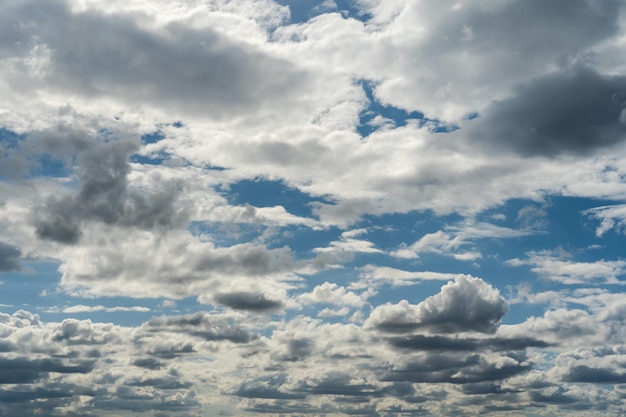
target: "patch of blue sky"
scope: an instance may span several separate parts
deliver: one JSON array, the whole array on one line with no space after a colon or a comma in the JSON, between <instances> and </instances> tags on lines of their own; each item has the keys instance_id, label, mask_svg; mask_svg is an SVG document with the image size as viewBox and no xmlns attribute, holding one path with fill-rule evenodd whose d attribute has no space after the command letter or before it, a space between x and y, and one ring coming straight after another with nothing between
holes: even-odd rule
<instances>
[{"instance_id":1,"label":"patch of blue sky","mask_svg":"<svg viewBox=\"0 0 626 417\"><path fill-rule=\"evenodd\" d=\"M537 233L515 240L515 245L509 245L505 239L499 241L500 249L500 255L505 258L522 257L529 251L554 250L560 248L570 253L580 261L591 261L599 259L598 255L605 259L616 259L623 255L622 247L626 240L623 234L610 231L600 237L596 236L596 229L600 222L585 215L584 211L592 208L617 203L612 201L573 197L551 196L544 203L518 199L509 201L503 206L485 211L478 216L479 220L486 221L496 225L516 229L526 229ZM594 250L598 245L602 247L602 251Z\"/></svg>"},{"instance_id":2,"label":"patch of blue sky","mask_svg":"<svg viewBox=\"0 0 626 417\"><path fill-rule=\"evenodd\" d=\"M10 130L0 127L0 149L4 149L17 148L19 144L19 142L25 139L26 135L22 134L18 134Z\"/></svg>"},{"instance_id":3,"label":"patch of blue sky","mask_svg":"<svg viewBox=\"0 0 626 417\"><path fill-rule=\"evenodd\" d=\"M28 166L28 173L24 173L23 179L31 179L41 177L66 177L72 174L72 165L75 159L69 155L62 157L56 157L47 153L35 154L27 156L24 161ZM18 134L10 130L4 128L0 128L0 161L5 157L9 157L14 152L18 152L27 136L27 134Z\"/></svg>"},{"instance_id":4,"label":"patch of blue sky","mask_svg":"<svg viewBox=\"0 0 626 417\"><path fill-rule=\"evenodd\" d=\"M360 80L359 82L367 96L369 103L368 107L361 112L357 128L357 132L363 137L367 137L372 133L385 126L399 127L404 126L411 120L416 121L420 127L428 123L430 130L434 133L444 133L453 131L458 129L458 126L448 124L432 119L426 118L423 113L416 111L409 112L400 108L384 104L377 99L374 92L375 87L375 83L367 80Z\"/></svg>"},{"instance_id":5,"label":"patch of blue sky","mask_svg":"<svg viewBox=\"0 0 626 417\"><path fill-rule=\"evenodd\" d=\"M147 134L145 134L141 136L141 140L142 144L151 144L156 143L164 139L165 139L165 135L160 131L155 131L155 132Z\"/></svg>"},{"instance_id":6,"label":"patch of blue sky","mask_svg":"<svg viewBox=\"0 0 626 417\"><path fill-rule=\"evenodd\" d=\"M265 229L265 226L253 223L235 223L231 221L220 222L218 221L207 222L201 221L194 221L189 223L187 228L192 235L202 239L202 236L210 237L210 241L217 246L222 247L230 246L241 243L254 241L259 239Z\"/></svg>"},{"instance_id":7,"label":"patch of blue sky","mask_svg":"<svg viewBox=\"0 0 626 417\"><path fill-rule=\"evenodd\" d=\"M153 317L172 313L171 309L163 309L160 304L160 299L139 299L123 297L101 297L96 300L65 296L62 304L46 307L39 307L37 311L44 322L59 322L68 317L75 318L79 320L90 320L93 322L112 323L123 326L138 326Z\"/></svg>"},{"instance_id":8,"label":"patch of blue sky","mask_svg":"<svg viewBox=\"0 0 626 417\"><path fill-rule=\"evenodd\" d=\"M290 23L304 23L315 17L325 13L334 12L340 13L346 18L351 18L365 22L372 17L359 8L356 0L275 0L278 4L289 7L290 11Z\"/></svg>"},{"instance_id":9,"label":"patch of blue sky","mask_svg":"<svg viewBox=\"0 0 626 417\"><path fill-rule=\"evenodd\" d=\"M312 202L326 202L321 198L314 198L294 188L289 187L282 181L269 180L259 178L252 180L243 180L230 185L228 189L221 190L230 205L243 205L248 204L255 207L266 207L283 206L285 210L294 215L302 217L313 217L312 206Z\"/></svg>"},{"instance_id":10,"label":"patch of blue sky","mask_svg":"<svg viewBox=\"0 0 626 417\"><path fill-rule=\"evenodd\" d=\"M95 322L112 322L120 325L137 326L154 316L164 314L191 313L201 309L195 297L169 302L162 298L100 297L95 299L91 297L86 298L67 293L59 287L61 275L58 270L59 262L37 261L35 262L22 262L22 269L18 271L0 273L0 311L11 314L21 309L38 313L44 322L59 322L68 317L75 317L79 319L89 319Z\"/></svg>"},{"instance_id":11,"label":"patch of blue sky","mask_svg":"<svg viewBox=\"0 0 626 417\"><path fill-rule=\"evenodd\" d=\"M38 158L36 164L31 167L30 176L34 178L42 176L47 177L57 177L55 178L67 177L71 175L73 171L72 165L74 160L73 158L65 159L56 158L45 153Z\"/></svg>"},{"instance_id":12,"label":"patch of blue sky","mask_svg":"<svg viewBox=\"0 0 626 417\"><path fill-rule=\"evenodd\" d=\"M136 163L146 165L160 165L165 161L171 158L170 154L164 151L160 151L156 154L144 155L139 154L135 154L131 155L129 159L131 163ZM162 140L166 137L161 131L156 131L151 133L142 135L141 140L142 145L146 145L153 144L157 143Z\"/></svg>"},{"instance_id":13,"label":"patch of blue sky","mask_svg":"<svg viewBox=\"0 0 626 417\"><path fill-rule=\"evenodd\" d=\"M397 213L385 214L377 216L371 215L367 215L363 216L362 220L355 225L352 229L364 228L368 231L362 236L363 238L375 242L379 249L386 249L395 250L401 243L410 244L427 234L436 232L461 221L462 217L457 214L451 214L442 216L438 216L430 210L424 211L414 211L407 213Z\"/></svg>"},{"instance_id":14,"label":"patch of blue sky","mask_svg":"<svg viewBox=\"0 0 626 417\"><path fill-rule=\"evenodd\" d=\"M16 311L20 309L31 310L38 308L47 308L59 305L62 301L64 297L58 292L58 284L60 277L58 270L59 263L55 262L42 261L30 262L22 261L22 269L18 271L0 273L0 279L3 285L0 285L0 304L13 306L8 310Z\"/></svg>"}]
</instances>

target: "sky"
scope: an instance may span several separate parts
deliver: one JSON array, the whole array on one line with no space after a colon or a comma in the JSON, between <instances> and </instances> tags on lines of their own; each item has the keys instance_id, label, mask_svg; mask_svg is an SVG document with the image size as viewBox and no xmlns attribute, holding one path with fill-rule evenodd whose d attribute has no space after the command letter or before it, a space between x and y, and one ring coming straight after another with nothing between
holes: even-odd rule
<instances>
[{"instance_id":1,"label":"sky","mask_svg":"<svg viewBox=\"0 0 626 417\"><path fill-rule=\"evenodd\" d=\"M391 416L616 417L626 412L626 0L10 0L0 4L0 416L163 417L260 416L275 417Z\"/></svg>"}]
</instances>

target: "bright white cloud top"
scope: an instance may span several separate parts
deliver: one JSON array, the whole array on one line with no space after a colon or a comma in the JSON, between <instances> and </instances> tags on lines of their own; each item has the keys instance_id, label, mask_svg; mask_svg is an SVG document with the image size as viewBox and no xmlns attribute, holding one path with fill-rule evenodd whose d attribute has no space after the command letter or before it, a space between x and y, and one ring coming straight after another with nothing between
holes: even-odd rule
<instances>
[{"instance_id":1,"label":"bright white cloud top","mask_svg":"<svg viewBox=\"0 0 626 417\"><path fill-rule=\"evenodd\" d=\"M621 416L626 414L626 67L626 1L622 0L334 0L123 0L11 0L0 7L0 415L93 416L512 416Z\"/></svg>"}]
</instances>

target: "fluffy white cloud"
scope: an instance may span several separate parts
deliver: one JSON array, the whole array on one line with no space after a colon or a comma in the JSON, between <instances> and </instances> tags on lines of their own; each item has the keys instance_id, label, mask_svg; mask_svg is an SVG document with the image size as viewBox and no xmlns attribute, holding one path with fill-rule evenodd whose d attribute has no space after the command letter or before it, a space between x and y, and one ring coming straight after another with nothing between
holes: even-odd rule
<instances>
[{"instance_id":1,"label":"fluffy white cloud","mask_svg":"<svg viewBox=\"0 0 626 417\"><path fill-rule=\"evenodd\" d=\"M365 323L366 327L388 332L413 332L422 329L435 333L451 333L469 331L492 333L496 331L507 310L506 302L500 295L498 291L481 279L467 276L458 276L455 280L443 286L438 294L430 297L415 306L404 300L397 304L385 304L376 308Z\"/></svg>"}]
</instances>

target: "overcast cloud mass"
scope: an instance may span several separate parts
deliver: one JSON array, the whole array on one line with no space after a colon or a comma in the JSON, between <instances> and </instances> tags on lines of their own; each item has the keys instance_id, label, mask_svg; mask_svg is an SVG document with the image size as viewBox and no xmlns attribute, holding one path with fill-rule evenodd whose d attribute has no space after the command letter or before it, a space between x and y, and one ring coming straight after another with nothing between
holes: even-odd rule
<instances>
[{"instance_id":1,"label":"overcast cloud mass","mask_svg":"<svg viewBox=\"0 0 626 417\"><path fill-rule=\"evenodd\" d=\"M616 417L626 415L626 16L626 0L112 0L10 0L0 7L0 416L162 417L241 416L391 416Z\"/></svg>"}]
</instances>

